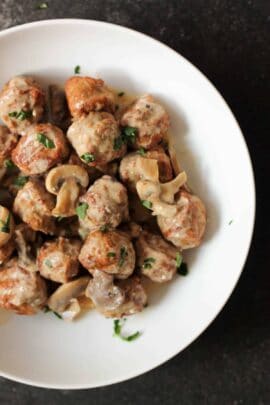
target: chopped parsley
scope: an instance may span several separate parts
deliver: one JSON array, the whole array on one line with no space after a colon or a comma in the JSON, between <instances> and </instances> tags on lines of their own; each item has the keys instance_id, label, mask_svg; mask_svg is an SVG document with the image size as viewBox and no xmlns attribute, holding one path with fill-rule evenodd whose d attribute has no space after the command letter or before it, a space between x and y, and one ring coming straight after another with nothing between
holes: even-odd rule
<instances>
[{"instance_id":1,"label":"chopped parsley","mask_svg":"<svg viewBox=\"0 0 270 405\"><path fill-rule=\"evenodd\" d=\"M86 163L94 162L95 160L95 156L92 154L90 153L86 153L80 156L82 160Z\"/></svg>"},{"instance_id":2,"label":"chopped parsley","mask_svg":"<svg viewBox=\"0 0 270 405\"><path fill-rule=\"evenodd\" d=\"M229 225L231 225L233 222L233 220L230 220L228 224Z\"/></svg>"},{"instance_id":3,"label":"chopped parsley","mask_svg":"<svg viewBox=\"0 0 270 405\"><path fill-rule=\"evenodd\" d=\"M84 219L86 215L87 210L89 206L87 203L80 203L76 208L76 212L78 216L80 219Z\"/></svg>"},{"instance_id":4,"label":"chopped parsley","mask_svg":"<svg viewBox=\"0 0 270 405\"><path fill-rule=\"evenodd\" d=\"M146 269L148 269L152 268L152 262L153 264L156 260L156 259L152 257L149 257L145 259L143 263L143 266L142 267Z\"/></svg>"},{"instance_id":5,"label":"chopped parsley","mask_svg":"<svg viewBox=\"0 0 270 405\"><path fill-rule=\"evenodd\" d=\"M114 252L108 252L107 255L109 257L115 257L116 255L116 253Z\"/></svg>"},{"instance_id":6,"label":"chopped parsley","mask_svg":"<svg viewBox=\"0 0 270 405\"><path fill-rule=\"evenodd\" d=\"M141 200L141 204L146 208L151 210L152 206L152 202L151 202L147 200Z\"/></svg>"},{"instance_id":7,"label":"chopped parsley","mask_svg":"<svg viewBox=\"0 0 270 405\"><path fill-rule=\"evenodd\" d=\"M117 137L114 141L114 150L120 150L124 143L121 135Z\"/></svg>"},{"instance_id":8,"label":"chopped parsley","mask_svg":"<svg viewBox=\"0 0 270 405\"><path fill-rule=\"evenodd\" d=\"M54 142L50 139L43 133L38 133L37 135L37 139L39 142L39 143L43 144L46 148L51 149L55 148L55 146Z\"/></svg>"},{"instance_id":9,"label":"chopped parsley","mask_svg":"<svg viewBox=\"0 0 270 405\"><path fill-rule=\"evenodd\" d=\"M59 222L60 222L65 218L62 216L58 216L57 218L56 216L56 221Z\"/></svg>"},{"instance_id":10,"label":"chopped parsley","mask_svg":"<svg viewBox=\"0 0 270 405\"><path fill-rule=\"evenodd\" d=\"M27 182L29 178L28 176L18 176L14 181L14 185L16 185L18 187L23 187Z\"/></svg>"},{"instance_id":11,"label":"chopped parsley","mask_svg":"<svg viewBox=\"0 0 270 405\"><path fill-rule=\"evenodd\" d=\"M119 263L119 267L122 267L128 254L126 249L123 245L120 249L120 256Z\"/></svg>"},{"instance_id":12,"label":"chopped parsley","mask_svg":"<svg viewBox=\"0 0 270 405\"><path fill-rule=\"evenodd\" d=\"M42 2L44 3L40 3L38 6L38 9L47 9L48 8L48 4L46 2Z\"/></svg>"},{"instance_id":13,"label":"chopped parsley","mask_svg":"<svg viewBox=\"0 0 270 405\"><path fill-rule=\"evenodd\" d=\"M22 110L20 111L14 111L9 113L8 116L12 118L15 118L21 121L28 119L32 117L32 112L31 110L27 111Z\"/></svg>"},{"instance_id":14,"label":"chopped parsley","mask_svg":"<svg viewBox=\"0 0 270 405\"><path fill-rule=\"evenodd\" d=\"M179 275L186 276L188 273L188 267L186 263L184 262L182 262L180 266L177 270L177 272Z\"/></svg>"},{"instance_id":15,"label":"chopped parsley","mask_svg":"<svg viewBox=\"0 0 270 405\"><path fill-rule=\"evenodd\" d=\"M53 311L46 305L43 310L44 313L52 312L54 315L60 319L62 319L62 316L58 313L54 311Z\"/></svg>"},{"instance_id":16,"label":"chopped parsley","mask_svg":"<svg viewBox=\"0 0 270 405\"><path fill-rule=\"evenodd\" d=\"M100 227L100 231L105 233L108 232L109 228L107 224L102 225Z\"/></svg>"},{"instance_id":17,"label":"chopped parsley","mask_svg":"<svg viewBox=\"0 0 270 405\"><path fill-rule=\"evenodd\" d=\"M16 167L12 160L10 159L8 159L4 161L4 167L9 169L14 168Z\"/></svg>"},{"instance_id":18,"label":"chopped parsley","mask_svg":"<svg viewBox=\"0 0 270 405\"><path fill-rule=\"evenodd\" d=\"M137 128L128 126L124 127L123 127L120 135L114 141L114 150L119 150L124 144L128 144L129 143L134 144L134 143L136 139L137 132Z\"/></svg>"},{"instance_id":19,"label":"chopped parsley","mask_svg":"<svg viewBox=\"0 0 270 405\"><path fill-rule=\"evenodd\" d=\"M7 233L11 232L10 231L10 222L11 216L9 212L7 219L6 218L6 222L2 220L0 220L0 232Z\"/></svg>"},{"instance_id":20,"label":"chopped parsley","mask_svg":"<svg viewBox=\"0 0 270 405\"><path fill-rule=\"evenodd\" d=\"M122 97L125 93L123 91L118 93L118 97Z\"/></svg>"},{"instance_id":21,"label":"chopped parsley","mask_svg":"<svg viewBox=\"0 0 270 405\"><path fill-rule=\"evenodd\" d=\"M182 259L183 261L182 255L178 252L177 251L176 258L176 267L179 268L180 268L180 267L182 263Z\"/></svg>"},{"instance_id":22,"label":"chopped parsley","mask_svg":"<svg viewBox=\"0 0 270 405\"><path fill-rule=\"evenodd\" d=\"M142 156L145 156L146 152L144 148L142 147L140 147L137 152L139 154Z\"/></svg>"},{"instance_id":23,"label":"chopped parsley","mask_svg":"<svg viewBox=\"0 0 270 405\"><path fill-rule=\"evenodd\" d=\"M114 336L119 338L124 341L129 342L136 340L140 335L141 337L141 332L138 331L128 336L122 335L122 328L126 320L125 319L122 321L118 319L114 320Z\"/></svg>"},{"instance_id":24,"label":"chopped parsley","mask_svg":"<svg viewBox=\"0 0 270 405\"><path fill-rule=\"evenodd\" d=\"M47 267L52 268L53 267L52 262L48 259L47 258L44 262L44 263Z\"/></svg>"},{"instance_id":25,"label":"chopped parsley","mask_svg":"<svg viewBox=\"0 0 270 405\"><path fill-rule=\"evenodd\" d=\"M76 65L74 69L74 73L76 74L80 74L81 72L81 67L78 65Z\"/></svg>"}]
</instances>

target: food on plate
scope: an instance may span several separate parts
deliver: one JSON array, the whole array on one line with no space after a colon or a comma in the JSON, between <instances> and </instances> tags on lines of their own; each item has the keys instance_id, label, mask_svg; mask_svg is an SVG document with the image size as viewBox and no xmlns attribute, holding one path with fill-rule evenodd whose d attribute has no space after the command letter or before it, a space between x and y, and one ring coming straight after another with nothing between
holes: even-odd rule
<instances>
[{"instance_id":1,"label":"food on plate","mask_svg":"<svg viewBox=\"0 0 270 405\"><path fill-rule=\"evenodd\" d=\"M149 292L147 287L149 283L169 283L177 274L188 274L182 251L201 245L206 225L206 210L202 200L193 193L187 184L187 174L180 169L172 145L168 145L170 120L166 109L151 95L132 97L112 89L103 80L90 77L73 76L66 81L65 90L55 84L49 86L49 106L45 106L45 90L30 76L17 76L9 80L0 93L0 117L3 123L0 127L0 306L18 314L31 315L41 311L52 312L59 318L69 321L76 319L94 308L105 317L121 318L143 311L147 305ZM124 321L115 320L115 335L128 342L136 339L141 333L125 336L120 332ZM46 117L44 111L50 112Z\"/></svg>"}]
</instances>

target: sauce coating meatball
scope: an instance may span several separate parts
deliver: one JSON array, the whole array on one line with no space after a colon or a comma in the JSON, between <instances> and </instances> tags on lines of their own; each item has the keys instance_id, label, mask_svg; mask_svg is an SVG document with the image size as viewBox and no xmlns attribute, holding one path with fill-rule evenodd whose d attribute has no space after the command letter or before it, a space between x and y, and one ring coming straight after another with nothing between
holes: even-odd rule
<instances>
[{"instance_id":1,"label":"sauce coating meatball","mask_svg":"<svg viewBox=\"0 0 270 405\"><path fill-rule=\"evenodd\" d=\"M12 158L15 164L19 167L21 171L28 175L41 174L45 172L50 168L63 160L68 154L69 149L64 135L62 130L48 123L49 124L39 124L31 126L26 132L24 137L21 138L16 147L12 152Z\"/></svg>"},{"instance_id":2,"label":"sauce coating meatball","mask_svg":"<svg viewBox=\"0 0 270 405\"><path fill-rule=\"evenodd\" d=\"M45 96L44 92L38 83L33 78L24 76L18 76L13 78L7 83L5 85L0 94L0 117L10 130L21 135L24 135L26 130L31 124L39 122L43 115L45 100Z\"/></svg>"},{"instance_id":3,"label":"sauce coating meatball","mask_svg":"<svg viewBox=\"0 0 270 405\"><path fill-rule=\"evenodd\" d=\"M15 134L10 133L9 129L7 127L0 125L0 166L4 165L4 163L5 159L9 158L12 150L16 146L18 138Z\"/></svg>"},{"instance_id":4,"label":"sauce coating meatball","mask_svg":"<svg viewBox=\"0 0 270 405\"><path fill-rule=\"evenodd\" d=\"M87 192L79 199L80 203L85 205L86 209L85 216L79 218L81 226L89 230L93 230L102 226L109 226L115 228L123 221L127 220L129 215L128 212L128 199L125 187L119 182L113 178L107 175L106 175L95 181L93 185L91 185Z\"/></svg>"},{"instance_id":5,"label":"sauce coating meatball","mask_svg":"<svg viewBox=\"0 0 270 405\"><path fill-rule=\"evenodd\" d=\"M117 278L122 279L129 277L133 273L135 265L135 251L129 237L123 232L115 230L104 232L96 230L90 233L85 241L80 253L79 258L82 265L91 273L91 271L97 269L113 275Z\"/></svg>"},{"instance_id":6,"label":"sauce coating meatball","mask_svg":"<svg viewBox=\"0 0 270 405\"><path fill-rule=\"evenodd\" d=\"M86 115L92 111L99 111L103 110L113 112L114 108L115 98L113 92L108 89L105 85L103 80L87 77L73 76L67 80L65 87L66 95L71 115L76 119Z\"/></svg>"},{"instance_id":7,"label":"sauce coating meatball","mask_svg":"<svg viewBox=\"0 0 270 405\"><path fill-rule=\"evenodd\" d=\"M152 281L160 283L170 281L173 277L177 270L177 266L176 259L178 250L172 245L165 241L161 236L145 231L143 231L138 238L135 243L136 252L141 273L151 279Z\"/></svg>"},{"instance_id":8,"label":"sauce coating meatball","mask_svg":"<svg viewBox=\"0 0 270 405\"><path fill-rule=\"evenodd\" d=\"M65 283L69 281L78 274L79 266L78 258L80 250L81 244L80 240L74 240L60 237L54 240L46 242L39 250L37 258L37 262L40 273L44 278L60 283Z\"/></svg>"},{"instance_id":9,"label":"sauce coating meatball","mask_svg":"<svg viewBox=\"0 0 270 405\"><path fill-rule=\"evenodd\" d=\"M182 190L176 202L177 206L177 213L175 216L171 217L158 216L158 224L164 237L178 247L182 249L187 249L199 246L205 231L206 223L206 210L204 204L198 197Z\"/></svg>"},{"instance_id":10,"label":"sauce coating meatball","mask_svg":"<svg viewBox=\"0 0 270 405\"><path fill-rule=\"evenodd\" d=\"M146 149L150 149L158 145L162 140L170 125L169 116L161 105L157 103L151 95L144 95L136 100L124 113L121 119L120 123L122 127L129 126L137 129L137 135L133 147L138 148L142 147Z\"/></svg>"},{"instance_id":11,"label":"sauce coating meatball","mask_svg":"<svg viewBox=\"0 0 270 405\"><path fill-rule=\"evenodd\" d=\"M92 166L104 165L107 163L124 155L126 149L126 145L122 144L119 148L115 146L118 138L119 140L120 132L116 121L112 114L105 112L90 112L88 115L77 120L70 126L67 133L67 137L80 158L86 163Z\"/></svg>"},{"instance_id":12,"label":"sauce coating meatball","mask_svg":"<svg viewBox=\"0 0 270 405\"><path fill-rule=\"evenodd\" d=\"M28 315L35 314L45 303L47 298L46 285L38 273L29 271L20 264L19 264L17 259L12 259L0 270L0 307L14 311L19 314Z\"/></svg>"},{"instance_id":13,"label":"sauce coating meatball","mask_svg":"<svg viewBox=\"0 0 270 405\"><path fill-rule=\"evenodd\" d=\"M19 190L14 201L13 210L18 216L34 230L43 232L47 234L52 234L55 230L55 225L53 217L51 215L52 210L55 204L53 196L47 192L44 186L41 182L32 180L26 183L23 188Z\"/></svg>"}]
</instances>

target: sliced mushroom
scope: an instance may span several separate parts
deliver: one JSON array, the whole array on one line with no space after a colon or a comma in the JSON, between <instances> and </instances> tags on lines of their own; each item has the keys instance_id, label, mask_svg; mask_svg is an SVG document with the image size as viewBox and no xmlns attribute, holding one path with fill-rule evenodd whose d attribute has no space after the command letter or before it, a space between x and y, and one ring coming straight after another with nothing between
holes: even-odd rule
<instances>
[{"instance_id":1,"label":"sliced mushroom","mask_svg":"<svg viewBox=\"0 0 270 405\"><path fill-rule=\"evenodd\" d=\"M53 194L57 195L57 200L56 205L52 212L53 216L61 216L66 217L75 215L76 203L80 193L80 186L86 188L89 182L89 177L87 171L82 167L78 165L72 165L66 164L52 169L47 176L45 184L48 191Z\"/></svg>"},{"instance_id":2,"label":"sliced mushroom","mask_svg":"<svg viewBox=\"0 0 270 405\"><path fill-rule=\"evenodd\" d=\"M73 298L70 300L70 304L66 307L65 311L61 313L62 318L66 321L72 321L80 315L81 315L85 312L89 311L89 310L94 308L94 305L91 299L86 297L87 296L81 296L77 298Z\"/></svg>"},{"instance_id":3,"label":"sliced mushroom","mask_svg":"<svg viewBox=\"0 0 270 405\"><path fill-rule=\"evenodd\" d=\"M11 237L14 230L14 222L13 217L10 211L5 207L0 205L0 246L4 245L8 242Z\"/></svg>"},{"instance_id":4,"label":"sliced mushroom","mask_svg":"<svg viewBox=\"0 0 270 405\"><path fill-rule=\"evenodd\" d=\"M85 295L90 298L94 303L97 309L102 309L102 311L113 311L125 302L125 293L118 287L113 284L113 276L99 270L95 270L92 272L93 278L89 283L86 290Z\"/></svg>"},{"instance_id":5,"label":"sliced mushroom","mask_svg":"<svg viewBox=\"0 0 270 405\"><path fill-rule=\"evenodd\" d=\"M69 306L73 302L72 300L79 297L79 296L83 295L89 282L90 278L89 276L84 276L72 281L64 284L59 287L50 297L48 301L48 305L51 310L57 313L62 315Z\"/></svg>"}]
</instances>

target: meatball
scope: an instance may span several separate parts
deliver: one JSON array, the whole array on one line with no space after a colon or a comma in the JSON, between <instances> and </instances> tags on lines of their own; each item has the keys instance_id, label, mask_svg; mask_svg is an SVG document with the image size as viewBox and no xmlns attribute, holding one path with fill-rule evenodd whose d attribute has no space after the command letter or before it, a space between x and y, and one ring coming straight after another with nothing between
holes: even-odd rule
<instances>
[{"instance_id":1,"label":"meatball","mask_svg":"<svg viewBox=\"0 0 270 405\"><path fill-rule=\"evenodd\" d=\"M12 132L24 135L26 130L31 124L39 122L43 114L45 102L45 93L39 85L33 78L24 76L18 76L13 78L7 83L5 85L0 94L0 117L2 120Z\"/></svg>"},{"instance_id":2,"label":"meatball","mask_svg":"<svg viewBox=\"0 0 270 405\"><path fill-rule=\"evenodd\" d=\"M139 277L133 276L125 280L118 280L113 283L113 276L98 270L93 271L93 278L89 283L86 290L86 294L94 303L98 311L107 317L113 317L117 318L134 314L141 311L146 306L147 300L147 296Z\"/></svg>"},{"instance_id":3,"label":"meatball","mask_svg":"<svg viewBox=\"0 0 270 405\"><path fill-rule=\"evenodd\" d=\"M128 220L128 199L125 187L119 182L113 178L107 175L105 175L93 183L85 194L79 198L80 203L79 207L81 206L85 207L85 214L79 216L81 226L90 230L104 226L116 227L123 221Z\"/></svg>"},{"instance_id":4,"label":"meatball","mask_svg":"<svg viewBox=\"0 0 270 405\"><path fill-rule=\"evenodd\" d=\"M159 177L160 183L164 183L168 182L173 179L173 171L170 159L169 157L161 146L159 146L151 150L147 151L146 151L145 155L147 158L154 159L158 161Z\"/></svg>"},{"instance_id":5,"label":"meatball","mask_svg":"<svg viewBox=\"0 0 270 405\"><path fill-rule=\"evenodd\" d=\"M14 212L26 223L34 230L43 232L47 234L52 234L55 230L55 226L54 219L51 215L51 212L55 205L53 196L47 192L44 186L41 182L32 180L26 183L23 188L19 190L18 194L16 196L13 207Z\"/></svg>"},{"instance_id":6,"label":"meatball","mask_svg":"<svg viewBox=\"0 0 270 405\"><path fill-rule=\"evenodd\" d=\"M178 248L185 249L196 247L200 245L205 231L206 223L206 210L202 201L196 196L191 194L184 190L182 190L176 202L177 206L177 214L173 217L158 216L158 224L164 237L178 247Z\"/></svg>"},{"instance_id":7,"label":"meatball","mask_svg":"<svg viewBox=\"0 0 270 405\"><path fill-rule=\"evenodd\" d=\"M136 100L124 113L121 118L120 124L124 127L127 126L137 128L137 134L134 146L136 148L142 147L146 149L150 149L158 145L162 140L169 127L169 117L167 113L161 105L157 103L151 95L144 95Z\"/></svg>"},{"instance_id":8,"label":"meatball","mask_svg":"<svg viewBox=\"0 0 270 405\"><path fill-rule=\"evenodd\" d=\"M90 233L85 241L80 253L79 258L82 265L91 273L91 271L97 269L105 272L109 274L114 274L116 278L123 279L127 278L133 273L135 265L135 254L134 249L129 237L123 232L115 230L104 232L98 230Z\"/></svg>"},{"instance_id":9,"label":"meatball","mask_svg":"<svg viewBox=\"0 0 270 405\"><path fill-rule=\"evenodd\" d=\"M86 115L90 112L103 110L113 112L114 108L115 98L113 92L109 90L101 79L96 79L88 77L73 76L67 80L65 87L66 95L68 103L69 108L72 116L76 119Z\"/></svg>"},{"instance_id":10,"label":"meatball","mask_svg":"<svg viewBox=\"0 0 270 405\"><path fill-rule=\"evenodd\" d=\"M77 120L70 126L67 132L67 137L80 158L83 161L91 166L101 166L107 164L107 163L124 155L126 151L126 145L123 143L119 146L116 140L120 139L120 131L114 117L110 114L106 112L92 112L88 115Z\"/></svg>"},{"instance_id":11,"label":"meatball","mask_svg":"<svg viewBox=\"0 0 270 405\"><path fill-rule=\"evenodd\" d=\"M177 270L177 264L176 260L178 251L177 248L165 241L161 236L145 231L143 231L135 243L136 252L141 273L151 279L152 281L160 283L170 281L176 272Z\"/></svg>"},{"instance_id":12,"label":"meatball","mask_svg":"<svg viewBox=\"0 0 270 405\"><path fill-rule=\"evenodd\" d=\"M25 136L21 138L16 147L12 152L12 158L15 164L19 167L21 171L28 175L42 174L55 165L63 160L68 154L68 146L62 130L48 123L49 124L36 124L26 130Z\"/></svg>"},{"instance_id":13,"label":"meatball","mask_svg":"<svg viewBox=\"0 0 270 405\"><path fill-rule=\"evenodd\" d=\"M9 158L12 150L16 145L17 143L17 135L10 133L9 129L7 127L0 125L0 166L5 165L5 159Z\"/></svg>"},{"instance_id":14,"label":"meatball","mask_svg":"<svg viewBox=\"0 0 270 405\"><path fill-rule=\"evenodd\" d=\"M17 259L12 259L0 270L0 307L10 310L12 310L19 314L28 315L35 314L45 303L47 299L46 285L38 273L29 271L21 265L19 264Z\"/></svg>"},{"instance_id":15,"label":"meatball","mask_svg":"<svg viewBox=\"0 0 270 405\"><path fill-rule=\"evenodd\" d=\"M8 242L1 246L0 247L0 265L1 265L8 259L9 259L13 252L15 248L15 243L13 239L10 239Z\"/></svg>"},{"instance_id":16,"label":"meatball","mask_svg":"<svg viewBox=\"0 0 270 405\"><path fill-rule=\"evenodd\" d=\"M78 258L80 250L81 244L80 240L73 240L60 237L54 240L46 242L39 250L37 258L37 263L40 273L43 277L59 283L66 283L78 274L79 266Z\"/></svg>"}]
</instances>

